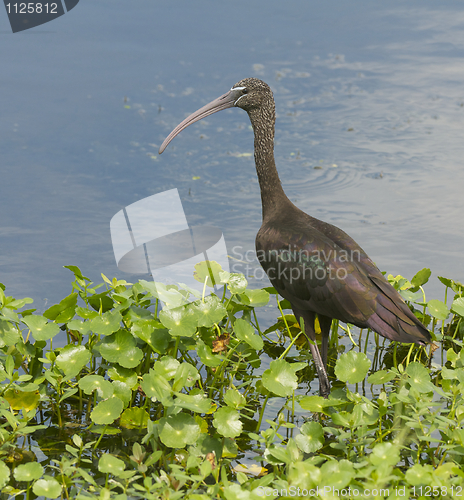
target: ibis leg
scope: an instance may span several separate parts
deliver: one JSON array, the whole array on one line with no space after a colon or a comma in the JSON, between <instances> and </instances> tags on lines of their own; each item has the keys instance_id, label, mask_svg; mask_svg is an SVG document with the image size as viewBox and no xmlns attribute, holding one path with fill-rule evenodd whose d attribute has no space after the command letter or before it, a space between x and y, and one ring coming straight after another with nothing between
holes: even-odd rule
<instances>
[{"instance_id":1,"label":"ibis leg","mask_svg":"<svg viewBox=\"0 0 464 500\"><path fill-rule=\"evenodd\" d=\"M319 380L320 395L327 399L330 392L330 385L327 374L325 364L317 346L314 329L315 314L310 311L299 310L295 308L292 309L301 326L301 319L303 319L304 325L304 333L311 341L309 345L314 361ZM325 349L327 356L327 346ZM324 340L323 342L323 348L324 346Z\"/></svg>"}]
</instances>

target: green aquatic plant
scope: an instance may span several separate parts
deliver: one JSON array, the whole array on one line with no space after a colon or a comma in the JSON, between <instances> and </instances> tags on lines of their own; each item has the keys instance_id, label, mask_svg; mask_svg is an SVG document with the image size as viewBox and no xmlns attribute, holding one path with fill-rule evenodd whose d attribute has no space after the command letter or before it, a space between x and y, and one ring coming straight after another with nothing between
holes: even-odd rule
<instances>
[{"instance_id":1,"label":"green aquatic plant","mask_svg":"<svg viewBox=\"0 0 464 500\"><path fill-rule=\"evenodd\" d=\"M135 284L103 276L104 283L95 286L76 266L67 266L73 273L72 293L40 315L33 309L25 309L33 300L12 298L0 287L0 498L112 498L120 500L129 498L256 499L292 492L308 495L317 487L328 498L353 498L369 489L371 498L421 498L429 494L451 499L462 494L464 453L464 350L464 286L454 280L439 278L445 286L444 300L426 300L423 286L431 276L429 269L418 272L410 282L401 276L388 277L422 321L432 329L442 349L433 358L421 347L382 343L372 332L362 332L355 341L355 328L346 327L350 337L334 321L329 349L333 390L328 400L311 393L315 373L306 340L293 316L284 312L290 305L271 288L250 290L244 277L214 268L214 276L201 265L194 271L204 287L203 295L181 286L164 286L143 280ZM222 295L205 294L213 284L225 286ZM259 324L270 317L276 322L265 329Z\"/></svg>"}]
</instances>

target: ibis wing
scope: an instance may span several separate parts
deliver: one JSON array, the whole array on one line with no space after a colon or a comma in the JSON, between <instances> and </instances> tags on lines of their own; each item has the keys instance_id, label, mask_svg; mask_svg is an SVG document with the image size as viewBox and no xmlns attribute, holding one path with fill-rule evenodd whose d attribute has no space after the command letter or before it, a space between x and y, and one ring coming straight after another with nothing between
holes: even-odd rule
<instances>
[{"instance_id":1,"label":"ibis wing","mask_svg":"<svg viewBox=\"0 0 464 500\"><path fill-rule=\"evenodd\" d=\"M422 343L430 342L430 334L411 311L398 293L388 282L363 250L345 233L334 226L322 222L325 226L320 228L307 224L303 226L294 224L284 225L263 224L257 236L256 242L258 258L273 285L279 293L299 309L312 311L324 316L336 319L362 327L369 327L391 340Z\"/></svg>"}]
</instances>

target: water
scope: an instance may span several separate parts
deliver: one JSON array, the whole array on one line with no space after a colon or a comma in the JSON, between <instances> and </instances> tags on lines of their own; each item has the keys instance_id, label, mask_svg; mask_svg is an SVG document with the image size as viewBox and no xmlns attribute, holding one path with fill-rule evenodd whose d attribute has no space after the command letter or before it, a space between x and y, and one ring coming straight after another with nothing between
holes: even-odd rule
<instances>
[{"instance_id":1,"label":"water","mask_svg":"<svg viewBox=\"0 0 464 500\"><path fill-rule=\"evenodd\" d=\"M54 22L14 35L9 32L6 15L0 15L2 110L0 124L2 175L0 206L0 278L10 296L31 296L39 313L69 292L71 275L63 265L77 265L94 281L101 282L100 273L130 280L138 278L119 272L114 261L109 229L110 218L122 208L152 194L178 187L190 224L212 224L222 228L231 256L253 255L254 239L261 222L260 195L252 158L252 136L246 114L236 108L210 117L185 130L159 158L156 150L170 130L189 113L228 90L238 80L252 75L263 79L273 88L277 104L276 160L287 194L302 210L345 229L364 248L382 270L409 277L425 266L433 270L428 298L443 298L443 289L436 278L437 274L464 281L461 253L464 242L463 224L464 146L462 135L464 116L464 14L459 3L421 1L376 3L365 0L346 2L271 1L214 3L208 1L165 3L92 0L84 3ZM255 275L254 285L265 285L256 262L250 262L249 276Z\"/></svg>"}]
</instances>

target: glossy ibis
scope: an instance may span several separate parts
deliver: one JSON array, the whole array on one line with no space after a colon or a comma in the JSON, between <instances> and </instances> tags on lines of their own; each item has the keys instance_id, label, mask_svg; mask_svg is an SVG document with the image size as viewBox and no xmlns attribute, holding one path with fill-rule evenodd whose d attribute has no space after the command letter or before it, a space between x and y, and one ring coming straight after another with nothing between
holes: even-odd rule
<instances>
[{"instance_id":1,"label":"glossy ibis","mask_svg":"<svg viewBox=\"0 0 464 500\"><path fill-rule=\"evenodd\" d=\"M231 90L192 114L176 127L165 140L159 150L160 155L173 138L189 125L215 112L232 107L241 108L248 113L254 133L254 150L255 162L261 193L263 222L256 238L257 256L272 284L279 294L290 302L294 313L300 324L304 323L305 334L311 340L310 347L318 374L321 394L326 398L331 391L326 370L328 343L331 324L333 318L364 328L370 328L379 334L391 340L407 343L425 344L431 342L431 334L417 318L363 250L352 238L339 228L309 216L294 205L284 193L274 160L275 105L271 88L264 82L254 78L246 78L234 85ZM316 314L320 324L322 337L322 356L315 341L315 322Z\"/></svg>"}]
</instances>

